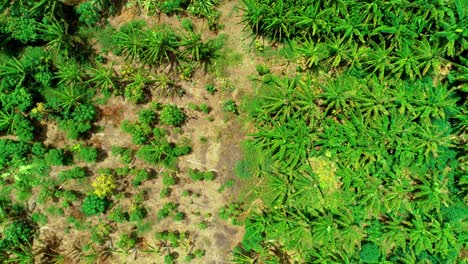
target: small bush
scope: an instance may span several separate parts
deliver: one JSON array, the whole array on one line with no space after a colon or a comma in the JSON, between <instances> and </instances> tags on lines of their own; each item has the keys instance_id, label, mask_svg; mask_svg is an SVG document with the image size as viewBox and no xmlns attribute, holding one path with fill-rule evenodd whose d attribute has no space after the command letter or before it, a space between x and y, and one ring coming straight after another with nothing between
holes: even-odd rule
<instances>
[{"instance_id":1,"label":"small bush","mask_svg":"<svg viewBox=\"0 0 468 264\"><path fill-rule=\"evenodd\" d=\"M235 113L233 114L238 114L238 109L236 104L234 100L230 99L223 102L222 107L223 111L228 112Z\"/></svg>"},{"instance_id":2,"label":"small bush","mask_svg":"<svg viewBox=\"0 0 468 264\"><path fill-rule=\"evenodd\" d=\"M202 172L202 171L197 170L189 169L188 173L190 178L195 181L200 181L205 180L210 181L214 179L215 177L215 173L211 171Z\"/></svg>"},{"instance_id":3,"label":"small bush","mask_svg":"<svg viewBox=\"0 0 468 264\"><path fill-rule=\"evenodd\" d=\"M84 168L80 167L73 167L72 169L59 172L58 177L59 181L62 182L66 181L67 180L85 178L86 176L86 172Z\"/></svg>"},{"instance_id":4,"label":"small bush","mask_svg":"<svg viewBox=\"0 0 468 264\"><path fill-rule=\"evenodd\" d=\"M179 126L185 122L186 116L184 112L176 106L175 105L167 104L169 105L164 105L160 113L160 119L161 123L168 125L175 126Z\"/></svg>"},{"instance_id":5,"label":"small bush","mask_svg":"<svg viewBox=\"0 0 468 264\"><path fill-rule=\"evenodd\" d=\"M181 221L185 219L186 218L186 214L182 212L177 212L174 216L174 218L173 216L174 221Z\"/></svg>"},{"instance_id":6,"label":"small bush","mask_svg":"<svg viewBox=\"0 0 468 264\"><path fill-rule=\"evenodd\" d=\"M215 93L216 93L217 89L216 88L213 84L208 84L205 86L205 90L212 95Z\"/></svg>"},{"instance_id":7,"label":"small bush","mask_svg":"<svg viewBox=\"0 0 468 264\"><path fill-rule=\"evenodd\" d=\"M100 198L104 198L112 195L117 186L116 185L113 176L109 174L100 174L92 184L95 190L94 189L94 194Z\"/></svg>"},{"instance_id":8,"label":"small bush","mask_svg":"<svg viewBox=\"0 0 468 264\"><path fill-rule=\"evenodd\" d=\"M167 173L164 173L163 178L163 184L166 186L172 186L176 184L176 179L171 175Z\"/></svg>"},{"instance_id":9,"label":"small bush","mask_svg":"<svg viewBox=\"0 0 468 264\"><path fill-rule=\"evenodd\" d=\"M91 195L86 196L82 204L82 210L85 215L90 216L97 215L105 212L109 206L109 202L105 199L101 198L96 195L93 194Z\"/></svg>"},{"instance_id":10,"label":"small bush","mask_svg":"<svg viewBox=\"0 0 468 264\"><path fill-rule=\"evenodd\" d=\"M157 119L156 114L156 113L150 110L145 109L138 112L138 119L139 123L146 125L151 126L155 124Z\"/></svg>"},{"instance_id":11,"label":"small bush","mask_svg":"<svg viewBox=\"0 0 468 264\"><path fill-rule=\"evenodd\" d=\"M117 223L123 223L128 221L129 219L129 214L126 212L124 212L122 207L120 206L112 210L109 215L109 220L113 221Z\"/></svg>"},{"instance_id":12,"label":"small bush","mask_svg":"<svg viewBox=\"0 0 468 264\"><path fill-rule=\"evenodd\" d=\"M134 151L131 149L123 147L116 146L112 146L111 153L115 156L120 156L120 158L121 162L125 164L129 164L133 161L134 157Z\"/></svg>"},{"instance_id":13,"label":"small bush","mask_svg":"<svg viewBox=\"0 0 468 264\"><path fill-rule=\"evenodd\" d=\"M262 76L266 74L270 73L270 69L265 65L256 65L256 69L259 75Z\"/></svg>"},{"instance_id":14,"label":"small bush","mask_svg":"<svg viewBox=\"0 0 468 264\"><path fill-rule=\"evenodd\" d=\"M171 192L171 189L168 187L164 187L166 188L162 188L160 192L160 198L164 198L169 196Z\"/></svg>"},{"instance_id":15,"label":"small bush","mask_svg":"<svg viewBox=\"0 0 468 264\"><path fill-rule=\"evenodd\" d=\"M98 151L96 148L90 147L82 147L78 150L77 157L78 159L85 162L90 163L95 163L97 160L98 155Z\"/></svg>"},{"instance_id":16,"label":"small bush","mask_svg":"<svg viewBox=\"0 0 468 264\"><path fill-rule=\"evenodd\" d=\"M11 247L18 247L27 243L31 242L34 231L32 227L27 223L23 221L13 221L5 227L2 233L4 238L0 240L0 244L7 245Z\"/></svg>"},{"instance_id":17,"label":"small bush","mask_svg":"<svg viewBox=\"0 0 468 264\"><path fill-rule=\"evenodd\" d=\"M64 153L63 150L59 149L52 149L48 151L48 152L45 156L45 160L48 165L52 165L57 166L65 165Z\"/></svg>"},{"instance_id":18,"label":"small bush","mask_svg":"<svg viewBox=\"0 0 468 264\"><path fill-rule=\"evenodd\" d=\"M119 239L116 243L117 247L121 249L126 252L130 251L132 249L136 246L137 242L135 238L126 234L122 234Z\"/></svg>"},{"instance_id":19,"label":"small bush","mask_svg":"<svg viewBox=\"0 0 468 264\"><path fill-rule=\"evenodd\" d=\"M129 217L130 221L140 221L144 219L147 215L147 209L142 206L135 206L130 210Z\"/></svg>"},{"instance_id":20,"label":"small bush","mask_svg":"<svg viewBox=\"0 0 468 264\"><path fill-rule=\"evenodd\" d=\"M132 181L132 185L135 187L140 186L142 183L150 178L150 173L146 170L142 169L137 171L135 176L133 180Z\"/></svg>"}]
</instances>

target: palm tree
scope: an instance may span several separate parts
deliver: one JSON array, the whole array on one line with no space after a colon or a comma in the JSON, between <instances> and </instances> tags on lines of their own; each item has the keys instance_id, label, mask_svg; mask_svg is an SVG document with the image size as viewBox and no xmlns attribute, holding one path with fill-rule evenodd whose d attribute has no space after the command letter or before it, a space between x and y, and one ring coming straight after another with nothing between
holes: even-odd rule
<instances>
[{"instance_id":1,"label":"palm tree","mask_svg":"<svg viewBox=\"0 0 468 264\"><path fill-rule=\"evenodd\" d=\"M420 62L418 68L422 69L420 73L424 76L428 73L437 73L441 67L442 63L448 63L448 60L444 59L443 50L439 49L437 43L433 43L431 44L425 36L421 41L418 41L416 45L417 47L415 52L417 57L420 58Z\"/></svg>"},{"instance_id":2,"label":"palm tree","mask_svg":"<svg viewBox=\"0 0 468 264\"><path fill-rule=\"evenodd\" d=\"M307 40L303 42L301 46L297 49L302 55L305 64L307 68L312 69L318 67L322 61L329 57L329 53L328 48L326 44L319 41L315 42L311 39L307 39Z\"/></svg>"},{"instance_id":3,"label":"palm tree","mask_svg":"<svg viewBox=\"0 0 468 264\"><path fill-rule=\"evenodd\" d=\"M46 46L50 53L56 55L63 52L66 56L70 50L74 45L72 41L72 38L68 31L68 25L63 21L58 21L55 19L51 19L50 23L40 24L38 31L41 35L40 34L41 38L48 42Z\"/></svg>"},{"instance_id":4,"label":"palm tree","mask_svg":"<svg viewBox=\"0 0 468 264\"><path fill-rule=\"evenodd\" d=\"M392 52L392 46L387 48L385 41L381 37L379 45L374 42L371 43L371 49L367 55L364 59L364 65L369 65L363 69L371 72L371 74L377 73L381 81L386 77L386 72L392 68L392 64L391 63L393 59Z\"/></svg>"},{"instance_id":5,"label":"palm tree","mask_svg":"<svg viewBox=\"0 0 468 264\"><path fill-rule=\"evenodd\" d=\"M368 124L372 123L374 119L375 120L381 118L385 116L389 115L389 110L392 104L392 98L389 90L386 84L380 83L378 80L374 79L369 81L367 85L362 88L362 96L357 97L357 107L362 114Z\"/></svg>"},{"instance_id":6,"label":"palm tree","mask_svg":"<svg viewBox=\"0 0 468 264\"><path fill-rule=\"evenodd\" d=\"M95 88L97 88L103 93L108 93L111 91L116 89L116 81L115 81L113 65L112 64L107 67L106 67L102 64L98 64L96 68L92 67L87 68L87 73L89 77L89 78L86 82L86 83L91 84L93 84Z\"/></svg>"},{"instance_id":7,"label":"palm tree","mask_svg":"<svg viewBox=\"0 0 468 264\"><path fill-rule=\"evenodd\" d=\"M17 58L12 57L12 58L4 61L4 64L0 64L0 77L1 77L9 83L15 86L15 87L19 87L22 85L26 78L26 71L24 67L21 62L16 59Z\"/></svg>"},{"instance_id":8,"label":"palm tree","mask_svg":"<svg viewBox=\"0 0 468 264\"><path fill-rule=\"evenodd\" d=\"M343 113L349 109L353 103L356 98L360 98L360 90L362 89L362 85L357 78L350 76L343 75L336 79L329 81L324 85L320 85L323 90L321 97L324 101L325 110L325 114L332 113Z\"/></svg>"},{"instance_id":9,"label":"palm tree","mask_svg":"<svg viewBox=\"0 0 468 264\"><path fill-rule=\"evenodd\" d=\"M86 93L79 88L72 86L63 86L59 89L50 91L51 95L49 99L49 103L51 103L53 108L56 110L64 111L64 115L65 114L71 113L71 110L85 99Z\"/></svg>"},{"instance_id":10,"label":"palm tree","mask_svg":"<svg viewBox=\"0 0 468 264\"><path fill-rule=\"evenodd\" d=\"M415 186L414 198L418 208L420 210L424 213L428 213L435 209L439 215L442 206L447 207L453 202L449 195L449 192L447 184L448 179L446 179L444 175L436 175L439 173L435 170L434 175L422 175L415 177L415 181L419 182L419 184Z\"/></svg>"},{"instance_id":11,"label":"palm tree","mask_svg":"<svg viewBox=\"0 0 468 264\"><path fill-rule=\"evenodd\" d=\"M266 17L269 7L260 1L252 0L242 0L243 4L242 10L245 12L243 18L242 23L245 24L245 28L250 27L254 34L261 34L263 26L263 19Z\"/></svg>"},{"instance_id":12,"label":"palm tree","mask_svg":"<svg viewBox=\"0 0 468 264\"><path fill-rule=\"evenodd\" d=\"M322 8L322 5L321 1L314 1L304 9L299 15L292 16L291 19L297 29L298 33L302 34L305 39L310 39L315 36L321 33L327 29L327 21L330 14L331 9L326 8Z\"/></svg>"},{"instance_id":13,"label":"palm tree","mask_svg":"<svg viewBox=\"0 0 468 264\"><path fill-rule=\"evenodd\" d=\"M12 132L14 128L14 112L12 111L9 112L5 111L0 111L0 129L1 131L5 131L8 133L12 133Z\"/></svg>"},{"instance_id":14,"label":"palm tree","mask_svg":"<svg viewBox=\"0 0 468 264\"><path fill-rule=\"evenodd\" d=\"M113 39L116 44L119 51L125 55L125 59L129 59L132 61L136 60L137 58L141 58L143 48L143 44L141 38L143 32L138 28L131 26L128 31L118 31L113 35Z\"/></svg>"},{"instance_id":15,"label":"palm tree","mask_svg":"<svg viewBox=\"0 0 468 264\"><path fill-rule=\"evenodd\" d=\"M149 30L144 33L143 43L143 47L141 57L142 62L151 66L155 66L164 63L174 62L177 46L177 36L167 28L161 28L153 30Z\"/></svg>"},{"instance_id":16,"label":"palm tree","mask_svg":"<svg viewBox=\"0 0 468 264\"><path fill-rule=\"evenodd\" d=\"M403 73L407 76L409 76L410 80L414 80L416 76L420 78L422 77L419 67L420 67L420 58L417 53L413 51L413 47L407 42L400 47L396 52L392 66L393 67L392 71L397 79L400 79Z\"/></svg>"},{"instance_id":17,"label":"palm tree","mask_svg":"<svg viewBox=\"0 0 468 264\"><path fill-rule=\"evenodd\" d=\"M77 62L73 61L68 62L58 65L58 70L55 75L55 79L59 79L58 85L70 86L74 86L81 83L82 81L83 73L81 68Z\"/></svg>"},{"instance_id":18,"label":"palm tree","mask_svg":"<svg viewBox=\"0 0 468 264\"><path fill-rule=\"evenodd\" d=\"M427 251L432 254L434 253L434 249L433 242L437 241L435 235L431 233L432 230L428 228L428 222L425 222L420 213L415 213L411 222L411 227L408 234L409 246L413 248L415 253L419 254L422 252Z\"/></svg>"},{"instance_id":19,"label":"palm tree","mask_svg":"<svg viewBox=\"0 0 468 264\"><path fill-rule=\"evenodd\" d=\"M270 37L275 41L282 42L289 39L293 32L294 27L292 27L291 20L291 9L287 8L287 3L284 2L284 0L274 1L268 10L269 14L263 19L263 26L261 29L263 34Z\"/></svg>"},{"instance_id":20,"label":"palm tree","mask_svg":"<svg viewBox=\"0 0 468 264\"><path fill-rule=\"evenodd\" d=\"M283 123L291 119L294 113L296 108L294 105L296 95L295 92L298 83L297 78L289 78L287 77L283 78L274 76L272 83L265 84L260 87L260 103L257 110L257 115L265 118L270 119L276 120Z\"/></svg>"},{"instance_id":21,"label":"palm tree","mask_svg":"<svg viewBox=\"0 0 468 264\"><path fill-rule=\"evenodd\" d=\"M306 160L308 150L311 145L310 130L308 126L300 119L293 117L289 122L280 126L276 126L271 129L269 128L265 128L252 135L256 142L257 146L267 151L266 153L283 166L288 168L293 169L301 165L302 162Z\"/></svg>"},{"instance_id":22,"label":"palm tree","mask_svg":"<svg viewBox=\"0 0 468 264\"><path fill-rule=\"evenodd\" d=\"M453 117L458 113L459 109L457 106L458 99L455 94L455 89L449 89L444 85L439 85L435 86L429 83L425 83L419 86L425 91L419 99L415 101L416 107L416 111L419 115L420 118L427 119L433 118L440 119L445 119L448 117Z\"/></svg>"}]
</instances>

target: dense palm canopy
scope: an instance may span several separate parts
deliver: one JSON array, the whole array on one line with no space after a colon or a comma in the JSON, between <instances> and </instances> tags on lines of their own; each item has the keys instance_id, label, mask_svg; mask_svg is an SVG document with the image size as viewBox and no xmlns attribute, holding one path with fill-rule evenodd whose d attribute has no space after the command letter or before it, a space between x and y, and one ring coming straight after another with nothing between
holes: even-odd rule
<instances>
[{"instance_id":1,"label":"dense palm canopy","mask_svg":"<svg viewBox=\"0 0 468 264\"><path fill-rule=\"evenodd\" d=\"M246 107L259 132L251 134L251 146L273 161L271 170L258 171L254 174L262 183L254 197L262 200L264 205L248 216L244 241L238 249L239 257L251 257L267 262L280 256L299 263L423 263L455 263L463 260L466 249L466 192L462 191L466 173L466 80L468 39L467 8L463 1L269 1L244 1L244 23L255 35L288 45L297 44L303 73L292 76L267 75L258 83L255 96ZM443 73L444 67L451 70L449 74ZM455 217L460 212L465 217ZM318 78L309 77L318 73Z\"/></svg>"}]
</instances>

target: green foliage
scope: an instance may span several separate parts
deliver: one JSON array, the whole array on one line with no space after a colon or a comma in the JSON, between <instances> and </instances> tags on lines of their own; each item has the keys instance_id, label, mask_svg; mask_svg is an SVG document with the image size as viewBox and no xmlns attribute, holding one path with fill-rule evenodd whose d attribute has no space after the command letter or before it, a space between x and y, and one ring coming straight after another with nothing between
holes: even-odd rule
<instances>
[{"instance_id":1,"label":"green foliage","mask_svg":"<svg viewBox=\"0 0 468 264\"><path fill-rule=\"evenodd\" d=\"M161 209L157 212L157 219L160 220L161 220L169 216L177 207L177 205L171 202L167 202L169 203L165 203Z\"/></svg>"},{"instance_id":2,"label":"green foliage","mask_svg":"<svg viewBox=\"0 0 468 264\"><path fill-rule=\"evenodd\" d=\"M218 214L220 218L224 220L228 220L230 219L232 224L236 225L240 225L241 223L239 217L242 212L241 204L236 202L225 206L224 207L220 209L219 214Z\"/></svg>"},{"instance_id":3,"label":"green foliage","mask_svg":"<svg viewBox=\"0 0 468 264\"><path fill-rule=\"evenodd\" d=\"M233 114L238 114L238 109L237 105L234 100L230 99L223 102L222 107L223 111L228 112L235 113Z\"/></svg>"},{"instance_id":4,"label":"green foliage","mask_svg":"<svg viewBox=\"0 0 468 264\"><path fill-rule=\"evenodd\" d=\"M109 220L113 221L117 223L124 223L128 221L129 219L129 214L126 212L124 212L122 207L120 206L119 206L115 208L109 213Z\"/></svg>"},{"instance_id":5,"label":"green foliage","mask_svg":"<svg viewBox=\"0 0 468 264\"><path fill-rule=\"evenodd\" d=\"M84 168L80 167L73 167L72 169L59 172L58 177L59 181L62 182L73 179L81 179L86 177L87 175L87 174Z\"/></svg>"},{"instance_id":6,"label":"green foliage","mask_svg":"<svg viewBox=\"0 0 468 264\"><path fill-rule=\"evenodd\" d=\"M455 59L466 50L466 33L461 29L466 27L466 14L459 1L441 4L418 2L412 5L405 3L396 3L388 1L373 3L358 1L345 2L321 1L309 1L299 3L291 0L283 0L279 2L244 0L244 22L254 34L264 36L275 41L290 44L300 43L299 51L303 56L303 64L307 68L354 67L378 74L380 78L390 76L414 79L423 75L437 73L436 68L447 61L446 57ZM429 12L429 10L443 9L440 16ZM427 36L435 36L428 40Z\"/></svg>"},{"instance_id":7,"label":"green foliage","mask_svg":"<svg viewBox=\"0 0 468 264\"><path fill-rule=\"evenodd\" d=\"M7 225L3 231L3 236L0 242L1 247L9 247L16 248L26 244L31 243L33 238L34 230L31 225L23 221L13 221Z\"/></svg>"},{"instance_id":8,"label":"green foliage","mask_svg":"<svg viewBox=\"0 0 468 264\"><path fill-rule=\"evenodd\" d=\"M193 180L196 181L200 181L204 180L206 181L210 181L214 180L215 176L215 173L212 171L208 171L202 172L204 171L195 170L190 168L188 172L189 177Z\"/></svg>"},{"instance_id":9,"label":"green foliage","mask_svg":"<svg viewBox=\"0 0 468 264\"><path fill-rule=\"evenodd\" d=\"M60 149L50 149L45 156L45 159L46 163L51 165L58 166L65 165L64 151Z\"/></svg>"},{"instance_id":10,"label":"green foliage","mask_svg":"<svg viewBox=\"0 0 468 264\"><path fill-rule=\"evenodd\" d=\"M133 237L126 234L122 234L119 238L119 239L116 243L117 247L121 249L121 250L125 252L129 252L131 249L135 248L136 244L137 244L137 240Z\"/></svg>"},{"instance_id":11,"label":"green foliage","mask_svg":"<svg viewBox=\"0 0 468 264\"><path fill-rule=\"evenodd\" d=\"M379 251L379 247L375 244L370 244L368 243L363 245L360 254L360 260L364 263L378 263L381 255Z\"/></svg>"},{"instance_id":12,"label":"green foliage","mask_svg":"<svg viewBox=\"0 0 468 264\"><path fill-rule=\"evenodd\" d=\"M182 221L186 218L186 214L182 212L177 212L173 217L174 221L179 222L177 221Z\"/></svg>"},{"instance_id":13,"label":"green foliage","mask_svg":"<svg viewBox=\"0 0 468 264\"><path fill-rule=\"evenodd\" d=\"M107 209L109 205L109 201L104 198L101 198L96 195L92 194L85 197L82 204L81 209L85 215L89 216L98 215L104 213Z\"/></svg>"},{"instance_id":14,"label":"green foliage","mask_svg":"<svg viewBox=\"0 0 468 264\"><path fill-rule=\"evenodd\" d=\"M216 93L217 89L216 88L214 85L215 84L208 84L205 86L205 90L212 95L215 93Z\"/></svg>"},{"instance_id":15,"label":"green foliage","mask_svg":"<svg viewBox=\"0 0 468 264\"><path fill-rule=\"evenodd\" d=\"M176 184L176 178L170 174L168 173L164 173L163 176L162 181L163 179L163 184L166 186L172 186Z\"/></svg>"},{"instance_id":16,"label":"green foliage","mask_svg":"<svg viewBox=\"0 0 468 264\"><path fill-rule=\"evenodd\" d=\"M141 169L136 172L135 176L132 181L132 185L135 187L139 186L145 181L149 179L150 179L151 175L150 174L147 170L143 169Z\"/></svg>"},{"instance_id":17,"label":"green foliage","mask_svg":"<svg viewBox=\"0 0 468 264\"><path fill-rule=\"evenodd\" d=\"M84 2L79 5L78 6L76 10L79 15L79 20L89 26L92 26L99 22L101 18L100 12L102 11L93 3L96 1L86 1L88 2Z\"/></svg>"},{"instance_id":18,"label":"green foliage","mask_svg":"<svg viewBox=\"0 0 468 264\"><path fill-rule=\"evenodd\" d=\"M168 125L175 126L179 126L183 124L186 118L186 116L184 112L176 106L171 104L166 104L168 105L164 105L160 113L160 119L161 123Z\"/></svg>"},{"instance_id":19,"label":"green foliage","mask_svg":"<svg viewBox=\"0 0 468 264\"><path fill-rule=\"evenodd\" d=\"M98 151L96 148L92 147L79 147L79 148L76 154L76 157L80 160L84 161L88 163L94 163L97 161L98 155Z\"/></svg>"},{"instance_id":20,"label":"green foliage","mask_svg":"<svg viewBox=\"0 0 468 264\"><path fill-rule=\"evenodd\" d=\"M125 164L129 164L133 161L134 157L134 151L131 149L123 147L116 146L112 146L112 147L111 151L112 155L116 155L120 156L120 158L121 162Z\"/></svg>"},{"instance_id":21,"label":"green foliage","mask_svg":"<svg viewBox=\"0 0 468 264\"><path fill-rule=\"evenodd\" d=\"M144 125L151 126L155 124L157 119L156 113L153 111L145 109L138 112L138 119L139 123Z\"/></svg>"},{"instance_id":22,"label":"green foliage","mask_svg":"<svg viewBox=\"0 0 468 264\"><path fill-rule=\"evenodd\" d=\"M140 205L136 205L132 207L129 213L129 220L132 221L140 221L147 217L147 209Z\"/></svg>"}]
</instances>

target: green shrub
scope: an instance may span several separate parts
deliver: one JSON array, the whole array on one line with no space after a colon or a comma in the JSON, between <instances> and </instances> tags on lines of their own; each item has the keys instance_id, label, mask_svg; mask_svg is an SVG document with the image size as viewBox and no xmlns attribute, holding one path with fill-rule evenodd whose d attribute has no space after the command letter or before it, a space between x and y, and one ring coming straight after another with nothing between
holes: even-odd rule
<instances>
[{"instance_id":1,"label":"green shrub","mask_svg":"<svg viewBox=\"0 0 468 264\"><path fill-rule=\"evenodd\" d=\"M363 245L359 254L360 257L362 262L365 263L379 263L380 257L381 256L378 245L377 245L373 243L367 243Z\"/></svg>"},{"instance_id":2,"label":"green shrub","mask_svg":"<svg viewBox=\"0 0 468 264\"><path fill-rule=\"evenodd\" d=\"M198 250L193 251L193 253L197 258L201 258L206 255L204 254L206 253L205 250L200 249L196 249Z\"/></svg>"},{"instance_id":3,"label":"green shrub","mask_svg":"<svg viewBox=\"0 0 468 264\"><path fill-rule=\"evenodd\" d=\"M176 178L172 176L172 175L168 173L164 173L163 178L163 184L166 186L172 186L176 184Z\"/></svg>"},{"instance_id":4,"label":"green shrub","mask_svg":"<svg viewBox=\"0 0 468 264\"><path fill-rule=\"evenodd\" d=\"M122 234L119 239L116 243L117 247L121 249L125 252L127 252L134 248L136 246L137 242L135 238L126 234Z\"/></svg>"},{"instance_id":5,"label":"green shrub","mask_svg":"<svg viewBox=\"0 0 468 264\"><path fill-rule=\"evenodd\" d=\"M31 216L32 221L36 223L37 225L42 226L46 225L48 221L48 219L46 215L42 213L36 212L34 212Z\"/></svg>"},{"instance_id":6,"label":"green shrub","mask_svg":"<svg viewBox=\"0 0 468 264\"><path fill-rule=\"evenodd\" d=\"M198 228L201 230L204 230L208 228L208 224L204 221L203 221L198 224Z\"/></svg>"},{"instance_id":7,"label":"green shrub","mask_svg":"<svg viewBox=\"0 0 468 264\"><path fill-rule=\"evenodd\" d=\"M121 129L125 132L130 134L132 138L132 142L135 144L139 145L143 145L147 143L151 137L152 133L153 132L151 127L143 124L132 123L127 120L125 120L121 125Z\"/></svg>"},{"instance_id":8,"label":"green shrub","mask_svg":"<svg viewBox=\"0 0 468 264\"><path fill-rule=\"evenodd\" d=\"M205 90L209 93L213 95L215 92L216 94L217 89L216 88L213 84L208 84L205 86Z\"/></svg>"},{"instance_id":9,"label":"green shrub","mask_svg":"<svg viewBox=\"0 0 468 264\"><path fill-rule=\"evenodd\" d=\"M195 170L190 168L188 172L190 178L195 181L200 181L204 180L209 181L214 180L215 176L215 174L213 171L209 171L201 172L203 171Z\"/></svg>"},{"instance_id":10,"label":"green shrub","mask_svg":"<svg viewBox=\"0 0 468 264\"><path fill-rule=\"evenodd\" d=\"M186 116L184 112L176 106L175 105L167 104L169 105L164 105L160 113L160 119L161 123L168 125L175 126L179 126L185 122Z\"/></svg>"},{"instance_id":11,"label":"green shrub","mask_svg":"<svg viewBox=\"0 0 468 264\"><path fill-rule=\"evenodd\" d=\"M62 182L67 181L65 180L78 179L84 178L87 176L86 173L85 169L81 167L73 167L72 169L59 172L58 177L59 181Z\"/></svg>"},{"instance_id":12,"label":"green shrub","mask_svg":"<svg viewBox=\"0 0 468 264\"><path fill-rule=\"evenodd\" d=\"M167 187L165 187L161 189L160 194L160 198L164 198L169 196L171 192L171 188Z\"/></svg>"},{"instance_id":13,"label":"green shrub","mask_svg":"<svg viewBox=\"0 0 468 264\"><path fill-rule=\"evenodd\" d=\"M144 219L147 215L147 211L145 207L141 206L135 206L130 210L129 217L130 221L140 221Z\"/></svg>"},{"instance_id":14,"label":"green shrub","mask_svg":"<svg viewBox=\"0 0 468 264\"><path fill-rule=\"evenodd\" d=\"M92 194L85 197L83 201L81 209L85 215L90 216L97 215L105 212L107 209L109 205L109 201L104 198L100 198L96 195Z\"/></svg>"},{"instance_id":15,"label":"green shrub","mask_svg":"<svg viewBox=\"0 0 468 264\"><path fill-rule=\"evenodd\" d=\"M203 103L198 106L201 112L206 113L204 114L209 114L210 112L210 107L205 103Z\"/></svg>"},{"instance_id":16,"label":"green shrub","mask_svg":"<svg viewBox=\"0 0 468 264\"><path fill-rule=\"evenodd\" d=\"M223 102L222 107L223 111L228 112L235 113L233 114L238 114L238 109L236 104L234 100L230 99Z\"/></svg>"},{"instance_id":17,"label":"green shrub","mask_svg":"<svg viewBox=\"0 0 468 264\"><path fill-rule=\"evenodd\" d=\"M147 170L143 169L137 171L135 176L132 181L132 185L135 187L140 186L142 183L150 178L150 174Z\"/></svg>"},{"instance_id":18,"label":"green shrub","mask_svg":"<svg viewBox=\"0 0 468 264\"><path fill-rule=\"evenodd\" d=\"M186 214L182 212L178 212L173 216L173 220L176 221L181 221L185 219L186 218Z\"/></svg>"},{"instance_id":19,"label":"green shrub","mask_svg":"<svg viewBox=\"0 0 468 264\"><path fill-rule=\"evenodd\" d=\"M0 240L0 244L10 247L16 248L31 242L33 238L34 230L31 225L23 221L14 221L8 224L4 229L2 233L3 235L2 240Z\"/></svg>"},{"instance_id":20,"label":"green shrub","mask_svg":"<svg viewBox=\"0 0 468 264\"><path fill-rule=\"evenodd\" d=\"M149 126L151 126L155 124L157 119L155 111L144 109L138 112L138 119L139 123Z\"/></svg>"},{"instance_id":21,"label":"green shrub","mask_svg":"<svg viewBox=\"0 0 468 264\"><path fill-rule=\"evenodd\" d=\"M92 26L99 22L101 18L101 11L95 4L94 6L94 1L85 1L87 2L83 2L79 5L78 6L76 10L79 15L79 21L84 23L89 26Z\"/></svg>"},{"instance_id":22,"label":"green shrub","mask_svg":"<svg viewBox=\"0 0 468 264\"><path fill-rule=\"evenodd\" d=\"M169 216L171 212L177 208L177 205L172 202L167 202L169 203L164 204L162 208L158 211L157 215L157 219L160 220L161 220Z\"/></svg>"},{"instance_id":23,"label":"green shrub","mask_svg":"<svg viewBox=\"0 0 468 264\"><path fill-rule=\"evenodd\" d=\"M265 65L256 65L256 69L258 73L260 76L270 73L270 69Z\"/></svg>"},{"instance_id":24,"label":"green shrub","mask_svg":"<svg viewBox=\"0 0 468 264\"><path fill-rule=\"evenodd\" d=\"M111 154L116 156L120 156L120 158L121 162L125 164L129 164L133 161L134 157L134 152L132 149L123 147L116 146L112 146L111 153Z\"/></svg>"},{"instance_id":25,"label":"green shrub","mask_svg":"<svg viewBox=\"0 0 468 264\"><path fill-rule=\"evenodd\" d=\"M111 211L109 215L109 220L113 221L117 223L123 223L128 221L129 219L129 214L126 212L124 212L122 206L118 206Z\"/></svg>"},{"instance_id":26,"label":"green shrub","mask_svg":"<svg viewBox=\"0 0 468 264\"><path fill-rule=\"evenodd\" d=\"M82 161L89 163L94 163L97 161L98 155L98 151L96 148L92 147L80 147L77 154L77 158Z\"/></svg>"},{"instance_id":27,"label":"green shrub","mask_svg":"<svg viewBox=\"0 0 468 264\"><path fill-rule=\"evenodd\" d=\"M48 151L48 152L45 156L45 160L47 164L57 166L65 165L65 161L64 154L63 150L59 149L52 149Z\"/></svg>"},{"instance_id":28,"label":"green shrub","mask_svg":"<svg viewBox=\"0 0 468 264\"><path fill-rule=\"evenodd\" d=\"M174 264L175 262L175 257L171 254L167 254L169 255L165 255L164 260L164 264Z\"/></svg>"}]
</instances>

